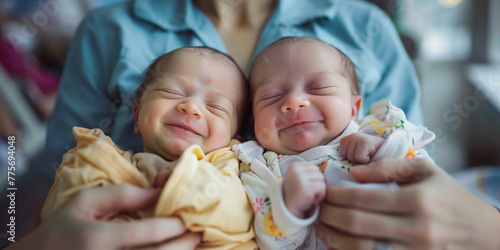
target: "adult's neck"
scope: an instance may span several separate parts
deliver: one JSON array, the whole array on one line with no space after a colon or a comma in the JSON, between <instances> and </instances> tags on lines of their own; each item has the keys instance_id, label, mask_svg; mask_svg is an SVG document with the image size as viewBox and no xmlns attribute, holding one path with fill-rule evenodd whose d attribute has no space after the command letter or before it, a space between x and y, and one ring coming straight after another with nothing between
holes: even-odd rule
<instances>
[{"instance_id":1,"label":"adult's neck","mask_svg":"<svg viewBox=\"0 0 500 250\"><path fill-rule=\"evenodd\" d=\"M194 4L207 16L218 30L233 29L241 27L256 26L261 26L263 19L267 20L276 5L277 0L193 0Z\"/></svg>"}]
</instances>

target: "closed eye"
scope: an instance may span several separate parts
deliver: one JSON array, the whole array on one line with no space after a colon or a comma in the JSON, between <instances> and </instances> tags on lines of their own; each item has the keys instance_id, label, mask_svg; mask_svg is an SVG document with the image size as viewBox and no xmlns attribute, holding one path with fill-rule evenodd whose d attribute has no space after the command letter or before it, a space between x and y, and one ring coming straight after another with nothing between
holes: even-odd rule
<instances>
[{"instance_id":1,"label":"closed eye","mask_svg":"<svg viewBox=\"0 0 500 250\"><path fill-rule=\"evenodd\" d=\"M338 88L338 86L333 84L317 84L310 86L307 91L312 94L319 95L328 95L334 93Z\"/></svg>"},{"instance_id":2,"label":"closed eye","mask_svg":"<svg viewBox=\"0 0 500 250\"><path fill-rule=\"evenodd\" d=\"M162 93L165 97L175 99L179 98L183 98L184 96L184 94L178 91L173 90L169 89L159 89L155 90L158 91Z\"/></svg>"},{"instance_id":3,"label":"closed eye","mask_svg":"<svg viewBox=\"0 0 500 250\"><path fill-rule=\"evenodd\" d=\"M282 93L272 92L268 93L267 93L258 99L257 104L269 105L274 103L280 100L283 95Z\"/></svg>"},{"instance_id":4,"label":"closed eye","mask_svg":"<svg viewBox=\"0 0 500 250\"><path fill-rule=\"evenodd\" d=\"M207 104L207 109L212 113L217 114L215 115L225 114L229 116L229 112L224 108L220 106L212 104Z\"/></svg>"}]
</instances>

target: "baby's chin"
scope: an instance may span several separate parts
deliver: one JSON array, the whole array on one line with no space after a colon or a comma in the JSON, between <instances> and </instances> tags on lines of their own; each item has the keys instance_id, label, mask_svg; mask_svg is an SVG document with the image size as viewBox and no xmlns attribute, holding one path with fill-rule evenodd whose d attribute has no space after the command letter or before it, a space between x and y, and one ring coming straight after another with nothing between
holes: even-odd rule
<instances>
[{"instance_id":1,"label":"baby's chin","mask_svg":"<svg viewBox=\"0 0 500 250\"><path fill-rule=\"evenodd\" d=\"M326 145L329 141L318 137L317 134L311 133L303 133L299 135L292 138L288 138L280 142L284 150L285 148L288 153L286 154L298 154L318 146Z\"/></svg>"},{"instance_id":2,"label":"baby's chin","mask_svg":"<svg viewBox=\"0 0 500 250\"><path fill-rule=\"evenodd\" d=\"M287 154L295 154L293 155L299 154L312 148L323 145L324 144L312 143L304 143L302 144L292 145L289 147L288 148L289 153Z\"/></svg>"},{"instance_id":3,"label":"baby's chin","mask_svg":"<svg viewBox=\"0 0 500 250\"><path fill-rule=\"evenodd\" d=\"M270 145L266 146L261 144L265 149L274 152L278 154L289 155L297 155L312 148L323 145L327 145L319 142L308 141L304 141L300 143L289 144L291 143L278 143L274 145Z\"/></svg>"},{"instance_id":4,"label":"baby's chin","mask_svg":"<svg viewBox=\"0 0 500 250\"><path fill-rule=\"evenodd\" d=\"M173 150L175 151L169 150L154 150L156 151L149 150L151 151L146 151L160 156L161 157L165 160L170 161L174 161L178 159L181 155L184 150Z\"/></svg>"},{"instance_id":5,"label":"baby's chin","mask_svg":"<svg viewBox=\"0 0 500 250\"><path fill-rule=\"evenodd\" d=\"M182 144L176 143L171 143L166 145L157 145L154 147L149 147L145 146L144 148L144 152L152 153L158 155L164 159L168 161L174 161L178 159L182 154L191 144L183 143Z\"/></svg>"}]
</instances>

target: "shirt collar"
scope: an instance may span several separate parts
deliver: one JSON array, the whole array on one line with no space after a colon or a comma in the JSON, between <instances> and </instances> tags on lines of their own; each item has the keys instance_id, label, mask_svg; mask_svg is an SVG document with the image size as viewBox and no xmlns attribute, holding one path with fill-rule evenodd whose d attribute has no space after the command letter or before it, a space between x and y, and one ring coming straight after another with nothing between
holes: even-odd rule
<instances>
[{"instance_id":1,"label":"shirt collar","mask_svg":"<svg viewBox=\"0 0 500 250\"><path fill-rule=\"evenodd\" d=\"M172 1L162 0L135 0L133 4L133 12L137 17L154 24L166 30L185 30L191 27L196 27L199 15L195 12L201 12L193 5L191 0L176 0Z\"/></svg>"},{"instance_id":2,"label":"shirt collar","mask_svg":"<svg viewBox=\"0 0 500 250\"><path fill-rule=\"evenodd\" d=\"M209 20L201 15L201 11L193 5L192 0L177 0L173 1L159 0L135 0L133 4L133 10L135 15L143 20L148 21L164 29L173 30L181 30L192 29ZM296 0L280 0L278 4L275 14L279 23L285 25L298 25L314 19L325 17L332 18L335 14L335 8L331 8L335 4L335 0L316 0L312 1Z\"/></svg>"},{"instance_id":3,"label":"shirt collar","mask_svg":"<svg viewBox=\"0 0 500 250\"><path fill-rule=\"evenodd\" d=\"M344 131L336 138L326 145L333 145L338 144L343 137L350 135L359 131L359 125L354 121L352 119Z\"/></svg>"},{"instance_id":4,"label":"shirt collar","mask_svg":"<svg viewBox=\"0 0 500 250\"><path fill-rule=\"evenodd\" d=\"M312 1L296 0L281 0L278 4L277 9L278 19L277 21L281 24L286 26L290 25L291 26L299 25L312 20L320 18L325 17L330 19L334 17L336 10L331 7L335 4L335 0L316 0Z\"/></svg>"}]
</instances>

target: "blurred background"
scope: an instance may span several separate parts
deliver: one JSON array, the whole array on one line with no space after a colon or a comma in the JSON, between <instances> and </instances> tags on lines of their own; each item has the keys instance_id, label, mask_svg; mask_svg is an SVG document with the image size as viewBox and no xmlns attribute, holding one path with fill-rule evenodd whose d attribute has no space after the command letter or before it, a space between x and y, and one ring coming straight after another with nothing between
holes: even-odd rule
<instances>
[{"instance_id":1,"label":"blurred background","mask_svg":"<svg viewBox=\"0 0 500 250\"><path fill-rule=\"evenodd\" d=\"M438 165L452 173L460 169L488 165L500 165L500 0L371 0L391 17L412 60L418 73L423 93L422 104L426 126L436 133L437 139L427 147ZM85 14L92 9L125 0L0 0L0 170L2 193L7 182L7 137L16 135L16 183L28 182L33 189L45 191L19 193L17 204L26 214L17 220L18 228L22 228L30 218L35 205L33 201L45 197L50 182L30 179L48 166L40 166L44 147L46 122L53 108L60 76L64 68L65 58L74 33ZM5 239L3 230L0 234L0 240ZM2 201L1 208L5 207L6 201Z\"/></svg>"}]
</instances>

